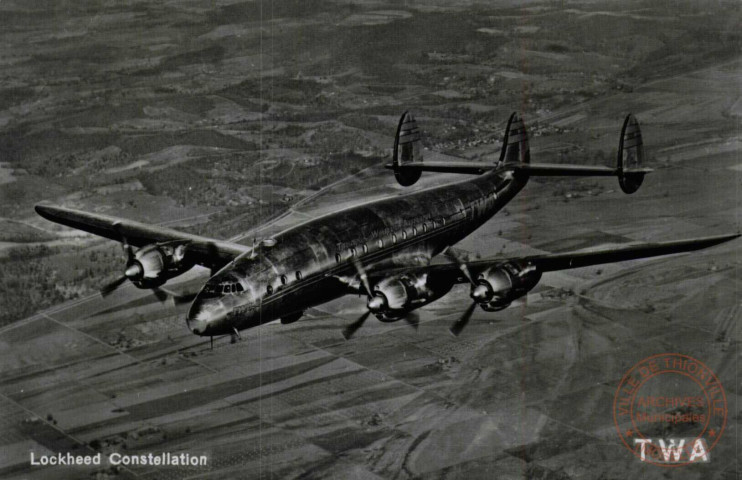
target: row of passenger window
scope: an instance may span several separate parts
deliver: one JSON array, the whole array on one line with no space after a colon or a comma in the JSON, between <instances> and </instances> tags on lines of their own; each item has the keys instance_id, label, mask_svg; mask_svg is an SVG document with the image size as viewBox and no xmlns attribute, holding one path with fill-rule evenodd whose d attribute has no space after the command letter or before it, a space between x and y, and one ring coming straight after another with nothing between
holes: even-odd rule
<instances>
[{"instance_id":1,"label":"row of passenger window","mask_svg":"<svg viewBox=\"0 0 742 480\"><path fill-rule=\"evenodd\" d=\"M280 281L282 286L284 286L288 284L288 277L285 273L280 276ZM274 289L272 285L271 284L267 285L266 290L269 295L273 293ZM297 281L301 280L302 279L302 275L301 271L296 271L295 273L295 277Z\"/></svg>"},{"instance_id":2,"label":"row of passenger window","mask_svg":"<svg viewBox=\"0 0 742 480\"><path fill-rule=\"evenodd\" d=\"M357 247L350 247L345 257L340 251L335 254L336 263L340 263L344 258L354 258L361 250L363 255L368 253L368 247L365 243ZM490 196L493 200L497 198L497 191L492 191L487 196L483 196L473 202L466 208L459 210L458 214L465 218L472 213L473 205L484 203ZM391 240L392 244L396 244L400 236L402 240L408 239L408 229L403 229L399 236L395 233L391 233ZM438 219L433 219L431 223L433 229L446 225L446 217L441 217ZM385 247L384 239L378 238L376 242L378 249ZM418 235L418 230L417 226L413 226L410 233L412 237ZM422 223L420 227L423 233L428 232L428 223Z\"/></svg>"},{"instance_id":3,"label":"row of passenger window","mask_svg":"<svg viewBox=\"0 0 742 480\"><path fill-rule=\"evenodd\" d=\"M427 233L429 229L429 225L431 225L433 229L446 225L446 220L443 216L438 219L432 220L432 223L422 223L419 229L416 225L409 229L404 229L398 234L393 232L389 238L392 244L396 244L401 237L402 241L415 236L420 232ZM335 253L336 262L339 263L345 258L353 258L361 252L364 254L368 253L368 245L365 243L357 247L351 247L347 252L345 256L340 252ZM376 240L376 248L380 249L384 247L385 243L383 237Z\"/></svg>"}]
</instances>

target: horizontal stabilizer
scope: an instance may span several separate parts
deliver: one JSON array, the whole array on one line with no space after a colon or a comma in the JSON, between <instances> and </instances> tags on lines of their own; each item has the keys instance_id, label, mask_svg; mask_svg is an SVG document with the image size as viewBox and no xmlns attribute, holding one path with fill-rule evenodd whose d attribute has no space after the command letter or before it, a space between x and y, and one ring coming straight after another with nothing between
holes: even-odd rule
<instances>
[{"instance_id":1,"label":"horizontal stabilizer","mask_svg":"<svg viewBox=\"0 0 742 480\"><path fill-rule=\"evenodd\" d=\"M602 166L589 166L569 164L519 164L511 166L514 170L526 173L533 176L617 176L623 173L629 173L646 174L652 172L652 169L646 168L642 168L632 169L628 171Z\"/></svg>"},{"instance_id":2,"label":"horizontal stabilizer","mask_svg":"<svg viewBox=\"0 0 742 480\"><path fill-rule=\"evenodd\" d=\"M450 162L434 161L428 162L412 163L397 167L393 164L386 164L385 167L389 169L398 169L404 171L428 172L449 173L476 174L481 174L485 172L496 168L495 164L480 162L467 162L463 161L459 162L454 161Z\"/></svg>"}]
</instances>

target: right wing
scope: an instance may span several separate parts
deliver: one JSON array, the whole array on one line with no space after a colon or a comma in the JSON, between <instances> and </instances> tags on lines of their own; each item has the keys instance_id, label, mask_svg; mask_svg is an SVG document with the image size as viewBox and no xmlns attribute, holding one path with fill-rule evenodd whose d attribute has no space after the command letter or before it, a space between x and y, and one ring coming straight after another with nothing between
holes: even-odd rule
<instances>
[{"instance_id":1,"label":"right wing","mask_svg":"<svg viewBox=\"0 0 742 480\"><path fill-rule=\"evenodd\" d=\"M710 247L738 238L741 234L727 234L725 235L713 236L682 240L665 242L639 244L584 252L571 252L552 254L545 254L522 257L520 261L534 265L542 272L555 271L630 260L687 252Z\"/></svg>"},{"instance_id":2,"label":"right wing","mask_svg":"<svg viewBox=\"0 0 742 480\"><path fill-rule=\"evenodd\" d=\"M368 274L369 280L376 281L382 278L395 275L414 273L418 274L433 273L454 276L457 283L467 283L467 279L462 271L462 265L466 266L474 277L489 268L501 266L510 263L516 263L524 266L535 267L541 272L547 272L643 258L688 252L714 246L738 238L741 234L727 234L723 235L665 242L638 244L590 251L532 255L528 256L504 258L500 257L460 263L451 262L415 267L402 267L394 269L374 271Z\"/></svg>"},{"instance_id":3,"label":"right wing","mask_svg":"<svg viewBox=\"0 0 742 480\"><path fill-rule=\"evenodd\" d=\"M57 206L38 205L34 208L38 214L48 220L63 225L91 233L102 237L121 242L125 242L133 246L142 247L148 244L176 241L188 242L188 254L198 264L216 270L225 265L241 254L251 251L250 247L225 241L218 240L182 232L169 228L146 224L130 220Z\"/></svg>"}]
</instances>

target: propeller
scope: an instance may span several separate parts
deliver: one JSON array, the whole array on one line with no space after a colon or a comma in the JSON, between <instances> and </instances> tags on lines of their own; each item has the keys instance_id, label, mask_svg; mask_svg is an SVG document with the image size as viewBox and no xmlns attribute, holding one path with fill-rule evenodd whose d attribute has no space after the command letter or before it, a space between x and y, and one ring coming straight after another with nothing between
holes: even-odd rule
<instances>
[{"instance_id":1,"label":"propeller","mask_svg":"<svg viewBox=\"0 0 742 480\"><path fill-rule=\"evenodd\" d=\"M206 245L206 256L209 260L211 262L210 267L210 276L214 276L225 264L221 259L219 254L219 250L214 242L208 242ZM255 247L253 245L253 252L255 251Z\"/></svg>"},{"instance_id":2,"label":"propeller","mask_svg":"<svg viewBox=\"0 0 742 480\"><path fill-rule=\"evenodd\" d=\"M445 256L454 261L462 272L464 276L474 288L478 287L472 276L464 260L459 257L454 251L449 248L442 252Z\"/></svg>"},{"instance_id":3,"label":"propeller","mask_svg":"<svg viewBox=\"0 0 742 480\"><path fill-rule=\"evenodd\" d=\"M109 295L125 282L128 280L128 276L124 275L102 287L100 290L101 296L105 297Z\"/></svg>"},{"instance_id":4,"label":"propeller","mask_svg":"<svg viewBox=\"0 0 742 480\"><path fill-rule=\"evenodd\" d=\"M158 300L162 303L163 303L172 297L174 302L174 297L169 293L159 288L155 287L156 288L152 288L154 294Z\"/></svg>"},{"instance_id":5,"label":"propeller","mask_svg":"<svg viewBox=\"0 0 742 480\"><path fill-rule=\"evenodd\" d=\"M371 314L379 311L384 308L385 301L381 296L374 295L366 272L359 259L355 259L353 263L364 290L368 297L367 307L367 311L362 314L355 322L345 327L342 332L343 335L346 340L352 338L356 331L360 329Z\"/></svg>"},{"instance_id":6,"label":"propeller","mask_svg":"<svg viewBox=\"0 0 742 480\"><path fill-rule=\"evenodd\" d=\"M127 258L126 268L124 275L109 283L103 286L99 291L104 298L112 293L129 279L136 278L141 272L141 267L131 261L134 259L134 252L125 235L120 231L120 224L114 224L114 229L121 238L122 245L122 249Z\"/></svg>"},{"instance_id":7,"label":"propeller","mask_svg":"<svg viewBox=\"0 0 742 480\"><path fill-rule=\"evenodd\" d=\"M409 313L404 317L405 322L409 325L415 330L419 330L418 329L420 323L420 319L419 315L417 311L413 311Z\"/></svg>"},{"instance_id":8,"label":"propeller","mask_svg":"<svg viewBox=\"0 0 742 480\"><path fill-rule=\"evenodd\" d=\"M364 313L353 323L347 326L343 329L342 334L346 340L351 339L355 332L361 328L365 322L372 312L369 310Z\"/></svg>"},{"instance_id":9,"label":"propeller","mask_svg":"<svg viewBox=\"0 0 742 480\"><path fill-rule=\"evenodd\" d=\"M170 293L169 294L173 301L176 306L184 304L191 304L198 294L196 291L192 293L184 294L179 295Z\"/></svg>"},{"instance_id":10,"label":"propeller","mask_svg":"<svg viewBox=\"0 0 742 480\"><path fill-rule=\"evenodd\" d=\"M461 333L468 323L473 313L476 306L478 305L476 301L470 305L464 313L449 329L452 335L457 336Z\"/></svg>"},{"instance_id":11,"label":"propeller","mask_svg":"<svg viewBox=\"0 0 742 480\"><path fill-rule=\"evenodd\" d=\"M360 261L356 258L353 263L359 276L359 278L366 292L369 299L373 299L374 295L373 295L369 280L364 268Z\"/></svg>"},{"instance_id":12,"label":"propeller","mask_svg":"<svg viewBox=\"0 0 742 480\"><path fill-rule=\"evenodd\" d=\"M471 297L475 300L467 309L464 313L448 330L455 336L457 336L461 333L468 323L478 303L483 300L487 292L487 288L486 287L475 282L465 262L451 249L445 249L444 255L457 263L465 278L468 280L472 287Z\"/></svg>"},{"instance_id":13,"label":"propeller","mask_svg":"<svg viewBox=\"0 0 742 480\"><path fill-rule=\"evenodd\" d=\"M198 293L194 292L182 294L178 294L171 291L158 287L152 288L154 294L161 303L169 302L170 306L177 309L183 305L190 304L196 297Z\"/></svg>"}]
</instances>

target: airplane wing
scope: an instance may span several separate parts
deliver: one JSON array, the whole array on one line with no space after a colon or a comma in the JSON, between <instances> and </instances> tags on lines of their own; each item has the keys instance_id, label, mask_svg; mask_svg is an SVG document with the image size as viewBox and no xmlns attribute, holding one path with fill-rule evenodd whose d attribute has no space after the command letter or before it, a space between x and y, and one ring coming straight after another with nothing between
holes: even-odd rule
<instances>
[{"instance_id":1,"label":"airplane wing","mask_svg":"<svg viewBox=\"0 0 742 480\"><path fill-rule=\"evenodd\" d=\"M87 232L116 241L125 242L132 246L141 247L149 244L176 241L187 242L189 255L198 264L215 270L220 268L241 254L250 251L250 247L233 243L190 234L167 228L101 214L92 213L58 206L38 205L34 208L39 215L50 221Z\"/></svg>"},{"instance_id":2,"label":"airplane wing","mask_svg":"<svg viewBox=\"0 0 742 480\"><path fill-rule=\"evenodd\" d=\"M473 277L490 268L512 263L530 267L535 267L541 272L547 272L650 257L681 253L707 248L716 245L738 238L740 234L723 235L665 242L637 244L620 247L589 251L545 254L506 258L500 257L469 262L449 262L418 267L402 267L392 270L369 272L368 277L372 281L395 275L415 273L419 274L432 273L453 275L458 283L464 283L468 281L462 270L462 265L466 266Z\"/></svg>"}]
</instances>

